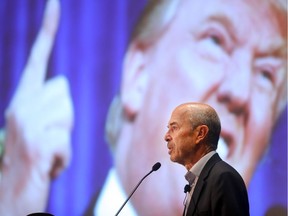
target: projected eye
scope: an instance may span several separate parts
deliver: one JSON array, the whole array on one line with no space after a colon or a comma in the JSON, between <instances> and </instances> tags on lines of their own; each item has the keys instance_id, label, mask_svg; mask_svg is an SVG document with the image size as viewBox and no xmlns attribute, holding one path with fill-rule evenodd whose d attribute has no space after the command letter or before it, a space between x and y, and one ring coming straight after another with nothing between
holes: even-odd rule
<instances>
[{"instance_id":1,"label":"projected eye","mask_svg":"<svg viewBox=\"0 0 288 216\"><path fill-rule=\"evenodd\" d=\"M217 45L222 46L224 46L224 41L223 37L220 36L222 35L210 35L208 38L214 43Z\"/></svg>"},{"instance_id":2,"label":"projected eye","mask_svg":"<svg viewBox=\"0 0 288 216\"><path fill-rule=\"evenodd\" d=\"M256 71L258 75L260 84L267 87L268 85L272 85L273 86L275 82L275 76L274 78L275 70L273 67L269 66L263 66L261 67L256 68Z\"/></svg>"},{"instance_id":3,"label":"projected eye","mask_svg":"<svg viewBox=\"0 0 288 216\"><path fill-rule=\"evenodd\" d=\"M207 28L205 31L202 32L201 40L207 45L208 48L210 46L211 49L220 49L217 51L221 51L227 54L229 54L231 53L232 45L232 40L230 36L224 27L216 26L215 26Z\"/></svg>"},{"instance_id":4,"label":"projected eye","mask_svg":"<svg viewBox=\"0 0 288 216\"><path fill-rule=\"evenodd\" d=\"M263 57L265 58L257 59L255 63L255 68L258 79L258 84L261 84L262 87L273 87L276 85L277 73L279 76L279 71L282 64L280 63L282 62L279 58L271 57Z\"/></svg>"},{"instance_id":5,"label":"projected eye","mask_svg":"<svg viewBox=\"0 0 288 216\"><path fill-rule=\"evenodd\" d=\"M260 69L262 71L260 71L262 75L263 78L268 80L273 83L274 79L272 69L268 68L270 69L266 68Z\"/></svg>"}]
</instances>

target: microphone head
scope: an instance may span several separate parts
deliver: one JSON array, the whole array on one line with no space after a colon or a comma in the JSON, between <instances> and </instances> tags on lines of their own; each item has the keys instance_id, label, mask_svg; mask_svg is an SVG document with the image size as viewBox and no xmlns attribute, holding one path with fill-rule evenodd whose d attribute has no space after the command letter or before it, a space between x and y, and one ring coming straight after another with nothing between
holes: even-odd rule
<instances>
[{"instance_id":1,"label":"microphone head","mask_svg":"<svg viewBox=\"0 0 288 216\"><path fill-rule=\"evenodd\" d=\"M158 162L154 164L152 168L152 171L157 171L161 166L161 164L162 163Z\"/></svg>"},{"instance_id":2,"label":"microphone head","mask_svg":"<svg viewBox=\"0 0 288 216\"><path fill-rule=\"evenodd\" d=\"M190 192L191 190L191 186L188 184L186 184L184 188L184 193Z\"/></svg>"}]
</instances>

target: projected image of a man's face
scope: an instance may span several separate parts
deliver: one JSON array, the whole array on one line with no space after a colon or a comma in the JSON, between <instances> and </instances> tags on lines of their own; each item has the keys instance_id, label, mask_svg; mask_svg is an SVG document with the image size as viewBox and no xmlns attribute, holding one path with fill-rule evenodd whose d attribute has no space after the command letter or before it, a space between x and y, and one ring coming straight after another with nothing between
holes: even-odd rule
<instances>
[{"instance_id":1,"label":"projected image of a man's face","mask_svg":"<svg viewBox=\"0 0 288 216\"><path fill-rule=\"evenodd\" d=\"M140 86L145 84L145 90L142 97L142 106L137 111L135 121L128 127L134 127L132 136L124 145L120 144L116 159L120 174L128 192L132 190L131 179L141 176L139 168L148 161L157 161L161 159L168 162L161 167L166 170L159 173L157 180L149 182L141 187L140 191L133 199L136 207L141 212L147 210L163 208L167 208L167 216L182 210L182 200L177 200L178 208L172 210L171 202L176 199L174 194L169 190L163 190L163 184L178 191L182 190L184 180L178 177L184 172L169 162L166 146L162 145L169 114L176 105L188 101L195 101L207 103L214 107L219 114L222 125L222 131L218 151L222 157L239 171L248 185L256 166L266 150L273 125L278 113L278 106L283 98L281 96L287 75L283 50L285 50L285 41L277 12L271 10L269 3L263 3L260 8L258 1L238 1L212 0L204 3L210 7L205 7L201 1L185 1L181 4L176 16L169 27L154 44L142 51L143 65L139 73L142 74L142 81ZM152 190L154 194L160 193L163 199L154 198L148 195ZM138 165L133 164L127 169L124 161L134 161ZM125 169L121 166L120 161L125 165Z\"/></svg>"}]
</instances>

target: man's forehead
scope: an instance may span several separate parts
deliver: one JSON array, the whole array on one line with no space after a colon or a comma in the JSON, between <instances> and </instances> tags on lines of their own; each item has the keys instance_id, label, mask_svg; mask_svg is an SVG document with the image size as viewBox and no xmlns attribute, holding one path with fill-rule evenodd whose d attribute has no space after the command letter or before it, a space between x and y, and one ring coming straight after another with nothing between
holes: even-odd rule
<instances>
[{"instance_id":1,"label":"man's forehead","mask_svg":"<svg viewBox=\"0 0 288 216\"><path fill-rule=\"evenodd\" d=\"M168 123L168 126L170 126L174 125L179 124L179 119L180 111L178 106L172 113L170 119Z\"/></svg>"},{"instance_id":2,"label":"man's forehead","mask_svg":"<svg viewBox=\"0 0 288 216\"><path fill-rule=\"evenodd\" d=\"M213 0L197 1L190 0L186 1L182 1L182 9L180 8L184 13L184 10L189 11L193 11L199 12L195 15L190 13L191 16L199 16L199 14L217 13L224 12L232 12L230 13L232 16L236 16L238 12L245 12L246 17L249 13L253 15L262 15L264 16L269 15L271 19L274 19L270 16L278 16L280 11L286 13L286 15L282 14L282 15L287 16L287 5L285 3L281 3L280 4L281 0L240 0L242 1L236 0ZM243 17L238 17L240 21ZM198 10L200 7L202 10ZM205 7L202 5L205 4Z\"/></svg>"},{"instance_id":3,"label":"man's forehead","mask_svg":"<svg viewBox=\"0 0 288 216\"><path fill-rule=\"evenodd\" d=\"M172 112L171 117L168 123L168 125L172 125L179 124L185 120L185 116L187 112L187 105L181 105L179 106Z\"/></svg>"},{"instance_id":4,"label":"man's forehead","mask_svg":"<svg viewBox=\"0 0 288 216\"><path fill-rule=\"evenodd\" d=\"M280 9L277 11L271 2L274 1L262 0L247 0L243 1L233 0L206 0L205 3L207 6L203 7L203 1L184 1L178 14L181 19L179 20L182 24L184 19L188 26L191 24L191 29L197 28L207 21L219 18L219 20L223 20L228 21L232 31L237 36L243 40L248 38L247 32L254 38L254 42L261 42L256 38L259 38L260 30L264 42L267 44L273 41L272 37L283 37L282 31L286 29L285 23L282 22L283 17L287 17L287 14L279 13ZM271 40L263 37L264 34ZM187 20L191 20L188 23ZM255 31L250 31L252 29Z\"/></svg>"},{"instance_id":5,"label":"man's forehead","mask_svg":"<svg viewBox=\"0 0 288 216\"><path fill-rule=\"evenodd\" d=\"M168 125L172 125L175 124L173 125L177 124L178 120L177 116L177 112L175 115L175 112L173 112L168 123Z\"/></svg>"},{"instance_id":6,"label":"man's forehead","mask_svg":"<svg viewBox=\"0 0 288 216\"><path fill-rule=\"evenodd\" d=\"M178 123L174 121L168 123L168 127L175 126L173 125L178 125Z\"/></svg>"}]
</instances>

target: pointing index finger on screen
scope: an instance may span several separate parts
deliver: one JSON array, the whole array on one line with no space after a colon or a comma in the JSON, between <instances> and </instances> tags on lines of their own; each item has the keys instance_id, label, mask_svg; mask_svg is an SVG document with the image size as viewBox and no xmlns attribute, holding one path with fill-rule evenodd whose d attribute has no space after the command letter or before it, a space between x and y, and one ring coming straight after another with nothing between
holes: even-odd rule
<instances>
[{"instance_id":1,"label":"pointing index finger on screen","mask_svg":"<svg viewBox=\"0 0 288 216\"><path fill-rule=\"evenodd\" d=\"M41 28L38 34L33 46L25 68L23 72L19 87L17 92L21 93L26 92L28 93L37 89L42 86L42 85L45 80L47 67L50 54L52 49L55 36L58 26L60 15L60 4L58 0L48 0L46 6L43 19Z\"/></svg>"}]
</instances>

